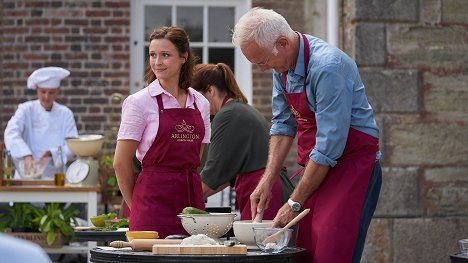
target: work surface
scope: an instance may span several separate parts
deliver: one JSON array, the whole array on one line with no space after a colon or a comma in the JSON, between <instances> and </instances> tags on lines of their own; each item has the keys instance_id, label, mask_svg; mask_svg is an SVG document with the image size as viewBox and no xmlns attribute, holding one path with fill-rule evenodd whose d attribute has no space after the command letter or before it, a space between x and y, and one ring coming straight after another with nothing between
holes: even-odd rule
<instances>
[{"instance_id":1,"label":"work surface","mask_svg":"<svg viewBox=\"0 0 468 263\"><path fill-rule=\"evenodd\" d=\"M121 262L125 263L136 262L148 263L159 262L232 262L240 263L247 262L264 262L273 263L296 262L298 263L303 262L303 257L305 253L305 250L301 248L290 248L278 254L266 253L262 252L259 250L249 250L246 255L156 255L149 252L136 252L129 250L108 251L99 248L95 248L90 251L91 255L91 261L97 263L110 263Z\"/></svg>"}]
</instances>

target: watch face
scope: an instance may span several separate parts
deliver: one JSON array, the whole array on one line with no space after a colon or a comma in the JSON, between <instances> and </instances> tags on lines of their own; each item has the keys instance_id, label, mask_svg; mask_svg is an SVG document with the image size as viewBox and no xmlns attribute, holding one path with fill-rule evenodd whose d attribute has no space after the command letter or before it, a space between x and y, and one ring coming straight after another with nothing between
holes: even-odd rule
<instances>
[{"instance_id":1,"label":"watch face","mask_svg":"<svg viewBox=\"0 0 468 263\"><path fill-rule=\"evenodd\" d=\"M89 172L89 165L85 162L83 162L79 160L77 160L70 165L66 172L66 177L68 181L69 182L73 184L79 183L85 180Z\"/></svg>"},{"instance_id":2,"label":"watch face","mask_svg":"<svg viewBox=\"0 0 468 263\"><path fill-rule=\"evenodd\" d=\"M290 199L287 202L288 204L294 212L299 212L301 210L301 206L300 203L294 201Z\"/></svg>"},{"instance_id":3,"label":"watch face","mask_svg":"<svg viewBox=\"0 0 468 263\"><path fill-rule=\"evenodd\" d=\"M301 206L300 205L299 203L294 203L292 206L292 210L296 212L300 211Z\"/></svg>"}]
</instances>

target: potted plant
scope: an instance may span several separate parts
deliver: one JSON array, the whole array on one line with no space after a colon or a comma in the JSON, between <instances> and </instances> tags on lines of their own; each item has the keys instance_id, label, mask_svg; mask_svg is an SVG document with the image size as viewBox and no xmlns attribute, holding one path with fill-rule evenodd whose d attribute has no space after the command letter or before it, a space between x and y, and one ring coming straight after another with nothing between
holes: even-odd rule
<instances>
[{"instance_id":1,"label":"potted plant","mask_svg":"<svg viewBox=\"0 0 468 263\"><path fill-rule=\"evenodd\" d=\"M34 219L41 215L41 209L29 203L16 203L12 206L3 206L2 208L6 212L0 214L0 232L5 232L8 228L13 232L38 232L38 224L33 222Z\"/></svg>"},{"instance_id":2,"label":"potted plant","mask_svg":"<svg viewBox=\"0 0 468 263\"><path fill-rule=\"evenodd\" d=\"M72 220L76 226L78 223L76 217L80 212L75 208L73 204L65 208L66 204L64 203L47 203L42 210L43 214L41 216L34 219L32 222L39 223L39 231L47 236L47 243L50 247L56 240L58 234L61 234L73 240L74 238L74 231L71 225Z\"/></svg>"},{"instance_id":3,"label":"potted plant","mask_svg":"<svg viewBox=\"0 0 468 263\"><path fill-rule=\"evenodd\" d=\"M34 242L42 246L60 246L64 244L67 238L72 240L74 237L74 231L71 226L71 222L77 224L76 217L80 212L72 205L66 208L64 203L46 203L44 207L37 207L29 203L16 203L11 207L2 207L7 212L0 215L0 232L5 232L11 235ZM60 242L55 242L57 240Z\"/></svg>"}]
</instances>

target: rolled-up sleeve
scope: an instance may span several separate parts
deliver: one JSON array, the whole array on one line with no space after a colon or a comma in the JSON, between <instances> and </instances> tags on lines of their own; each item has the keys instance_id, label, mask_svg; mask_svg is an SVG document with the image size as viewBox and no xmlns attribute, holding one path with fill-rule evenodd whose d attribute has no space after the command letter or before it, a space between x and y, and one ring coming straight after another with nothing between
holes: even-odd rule
<instances>
[{"instance_id":1,"label":"rolled-up sleeve","mask_svg":"<svg viewBox=\"0 0 468 263\"><path fill-rule=\"evenodd\" d=\"M141 141L143 133L145 129L146 125L144 110L140 108L139 104L138 104L133 96L128 96L124 101L122 105L122 109L121 122L119 129L117 140L126 140L130 139L132 140Z\"/></svg>"},{"instance_id":2,"label":"rolled-up sleeve","mask_svg":"<svg viewBox=\"0 0 468 263\"><path fill-rule=\"evenodd\" d=\"M285 97L282 87L281 78L281 74L275 73L273 76L272 106L272 125L270 129L270 135L285 135L295 137L297 130L297 123L293 116L291 112L288 104Z\"/></svg>"},{"instance_id":3,"label":"rolled-up sleeve","mask_svg":"<svg viewBox=\"0 0 468 263\"><path fill-rule=\"evenodd\" d=\"M315 93L316 95L316 119L317 125L316 144L309 156L311 160L319 164L335 167L337 160L341 156L345 147L349 130L351 120L352 100L353 96L352 86L348 81L340 68L339 64L333 64L323 67L317 76Z\"/></svg>"},{"instance_id":4,"label":"rolled-up sleeve","mask_svg":"<svg viewBox=\"0 0 468 263\"><path fill-rule=\"evenodd\" d=\"M202 105L200 110L204 124L205 130L205 134L203 139L202 142L206 144L210 143L211 135L211 131L210 112L210 105L207 99L201 95L197 98L199 102Z\"/></svg>"}]
</instances>

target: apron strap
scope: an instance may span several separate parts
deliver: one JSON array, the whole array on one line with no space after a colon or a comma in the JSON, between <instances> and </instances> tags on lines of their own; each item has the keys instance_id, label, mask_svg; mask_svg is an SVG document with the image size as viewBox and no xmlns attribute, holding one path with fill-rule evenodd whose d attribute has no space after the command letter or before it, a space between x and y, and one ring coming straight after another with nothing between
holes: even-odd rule
<instances>
[{"instance_id":1,"label":"apron strap","mask_svg":"<svg viewBox=\"0 0 468 263\"><path fill-rule=\"evenodd\" d=\"M304 75L305 73L304 80L304 88L306 85L307 73L310 56L310 46L307 37L306 38L305 34L301 34L303 39L304 45ZM287 93L286 87L287 81L287 71L286 71L282 73L281 72L283 87L284 92Z\"/></svg>"},{"instance_id":2,"label":"apron strap","mask_svg":"<svg viewBox=\"0 0 468 263\"><path fill-rule=\"evenodd\" d=\"M162 97L161 94L160 94L156 96L158 106L161 111L164 110L164 106L162 101ZM194 109L198 109L195 99L193 105L194 105ZM188 95L188 90L187 92L187 97Z\"/></svg>"}]
</instances>

